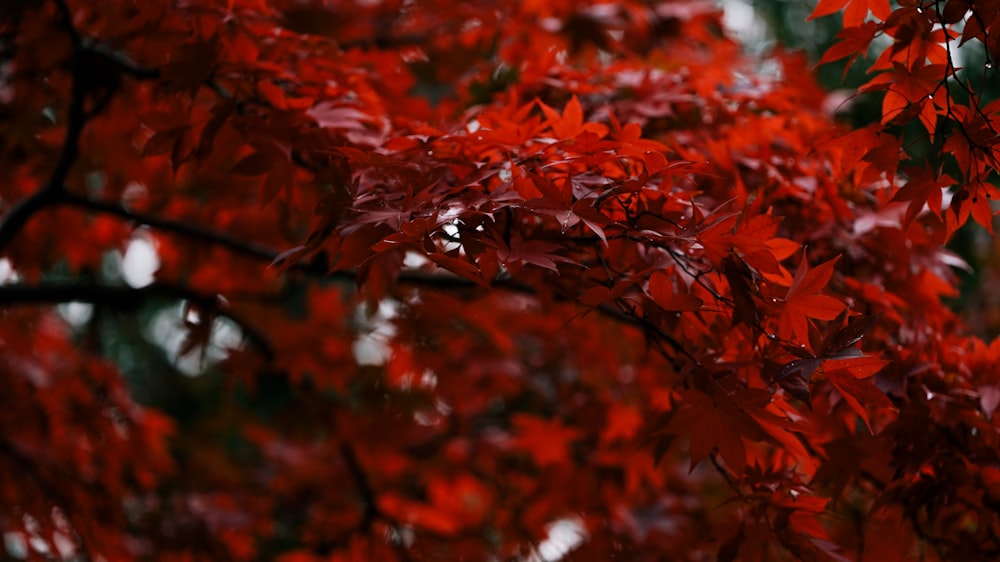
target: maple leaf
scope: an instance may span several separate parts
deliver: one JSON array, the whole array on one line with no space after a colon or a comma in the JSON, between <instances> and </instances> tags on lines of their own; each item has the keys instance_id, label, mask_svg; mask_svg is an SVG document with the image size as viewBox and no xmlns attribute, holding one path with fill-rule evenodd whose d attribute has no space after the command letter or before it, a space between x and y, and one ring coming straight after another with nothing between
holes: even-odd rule
<instances>
[{"instance_id":1,"label":"maple leaf","mask_svg":"<svg viewBox=\"0 0 1000 562\"><path fill-rule=\"evenodd\" d=\"M844 400L861 418L870 432L873 432L867 406L885 409L894 409L894 405L880 389L867 379L873 376L890 362L871 356L864 356L837 361L824 365L823 371L829 381L840 393Z\"/></svg>"},{"instance_id":2,"label":"maple leaf","mask_svg":"<svg viewBox=\"0 0 1000 562\"><path fill-rule=\"evenodd\" d=\"M933 135L937 130L937 111L933 95L940 87L947 75L947 64L934 64L922 65L916 68L910 68L898 62L893 62L893 70L879 74L859 89L863 91L882 89L886 90L882 107L882 124L894 122L905 123L917 115L928 132Z\"/></svg>"},{"instance_id":3,"label":"maple leaf","mask_svg":"<svg viewBox=\"0 0 1000 562\"><path fill-rule=\"evenodd\" d=\"M630 278L616 282L613 286L609 287L602 285L595 285L582 292L577 298L580 303L590 307L596 307L619 298L629 289L635 285L635 279Z\"/></svg>"},{"instance_id":4,"label":"maple leaf","mask_svg":"<svg viewBox=\"0 0 1000 562\"><path fill-rule=\"evenodd\" d=\"M953 199L953 213L949 213L948 218L957 218L957 224L963 224L970 215L980 225L993 235L993 218L995 214L992 205L992 201L1000 200L1000 190L990 183L984 182L976 182L963 187Z\"/></svg>"},{"instance_id":5,"label":"maple leaf","mask_svg":"<svg viewBox=\"0 0 1000 562\"><path fill-rule=\"evenodd\" d=\"M757 422L740 408L729 398L716 393L713 397L701 391L689 391L681 394L679 408L670 420L660 431L664 433L681 434L689 437L691 464L691 470L713 452L717 452L729 468L738 473L742 472L747 462L747 451L743 436L751 436L759 440L767 435Z\"/></svg>"},{"instance_id":6,"label":"maple leaf","mask_svg":"<svg viewBox=\"0 0 1000 562\"><path fill-rule=\"evenodd\" d=\"M803 259L784 298L784 304L780 318L779 333L783 338L791 338L806 345L809 341L809 318L824 320L834 320L846 307L842 302L830 296L819 294L828 284L834 272L834 267L839 260L839 257L827 261L810 270L807 259Z\"/></svg>"},{"instance_id":7,"label":"maple leaf","mask_svg":"<svg viewBox=\"0 0 1000 562\"><path fill-rule=\"evenodd\" d=\"M349 106L339 105L335 102L327 101L316 105L307 111L307 115L314 118L317 123L321 128L363 131L374 121L371 117L359 109Z\"/></svg>"},{"instance_id":8,"label":"maple leaf","mask_svg":"<svg viewBox=\"0 0 1000 562\"><path fill-rule=\"evenodd\" d=\"M484 287L489 287L489 282L483 276L481 270L474 264L466 260L448 255L443 253L428 254L429 259L439 266L454 273L459 276L474 282Z\"/></svg>"},{"instance_id":9,"label":"maple leaf","mask_svg":"<svg viewBox=\"0 0 1000 562\"><path fill-rule=\"evenodd\" d=\"M614 114L609 114L611 126L611 135L622 144L617 151L622 154L646 158L648 154L662 157L662 153L667 151L668 147L661 142L643 136L641 126L637 123L633 122L622 125ZM654 174L659 172L661 168L650 166L647 161L647 173ZM662 158L664 166L667 158Z\"/></svg>"},{"instance_id":10,"label":"maple leaf","mask_svg":"<svg viewBox=\"0 0 1000 562\"><path fill-rule=\"evenodd\" d=\"M540 101L536 101L546 117L547 124L557 139L570 139L586 132L592 133L598 137L604 137L608 132L608 128L601 123L584 122L583 108L575 94L566 104L561 115L554 109Z\"/></svg>"},{"instance_id":11,"label":"maple leaf","mask_svg":"<svg viewBox=\"0 0 1000 562\"><path fill-rule=\"evenodd\" d=\"M694 311L699 309L702 305L701 299L687 292L678 292L674 290L673 283L673 279L664 272L656 272L649 277L648 291L655 302L665 310L670 311Z\"/></svg>"},{"instance_id":12,"label":"maple leaf","mask_svg":"<svg viewBox=\"0 0 1000 562\"><path fill-rule=\"evenodd\" d=\"M535 463L541 467L545 467L565 463L569 461L570 444L580 435L578 431L564 425L558 420L552 420L526 414L516 414L512 419L516 447L530 454Z\"/></svg>"},{"instance_id":13,"label":"maple leaf","mask_svg":"<svg viewBox=\"0 0 1000 562\"><path fill-rule=\"evenodd\" d=\"M563 247L558 244L537 240L524 241L518 234L511 238L509 246L504 245L498 249L497 255L502 262L508 266L519 263L530 264L549 270L557 274L559 273L557 263L575 263L573 260L557 254Z\"/></svg>"},{"instance_id":14,"label":"maple leaf","mask_svg":"<svg viewBox=\"0 0 1000 562\"><path fill-rule=\"evenodd\" d=\"M870 11L878 19L885 20L891 12L888 0L820 0L807 19L809 20L833 14L844 9L843 23L845 28L855 27L861 24Z\"/></svg>"},{"instance_id":15,"label":"maple leaf","mask_svg":"<svg viewBox=\"0 0 1000 562\"><path fill-rule=\"evenodd\" d=\"M723 212L723 205L708 214L700 217L700 212L694 207L696 213L692 230L697 237L697 241L713 264L719 265L729 252L739 238L733 235L733 230L739 221L740 213Z\"/></svg>"},{"instance_id":16,"label":"maple leaf","mask_svg":"<svg viewBox=\"0 0 1000 562\"><path fill-rule=\"evenodd\" d=\"M746 263L738 254L732 253L722 260L722 271L729 285L734 304L733 324L742 323L747 326L755 326L759 320L759 313L756 298L759 292L757 273L751 268Z\"/></svg>"},{"instance_id":17,"label":"maple leaf","mask_svg":"<svg viewBox=\"0 0 1000 562\"><path fill-rule=\"evenodd\" d=\"M840 41L831 46L823 55L818 64L825 64L849 57L850 59L845 67L845 74L858 57L866 53L880 28L879 24L874 21L866 21L860 25L852 27L846 27L835 35Z\"/></svg>"},{"instance_id":18,"label":"maple leaf","mask_svg":"<svg viewBox=\"0 0 1000 562\"><path fill-rule=\"evenodd\" d=\"M410 500L395 494L383 494L378 500L378 509L395 520L410 524L422 529L446 536L453 535L460 530L462 525L461 514L439 509L432 505Z\"/></svg>"},{"instance_id":19,"label":"maple leaf","mask_svg":"<svg viewBox=\"0 0 1000 562\"><path fill-rule=\"evenodd\" d=\"M946 174L940 174L926 166L922 167L906 168L904 171L908 177L908 181L893 197L893 201L909 201L905 219L906 224L911 223L923 209L925 205L939 218L941 218L942 202L942 191L952 186L957 182Z\"/></svg>"},{"instance_id":20,"label":"maple leaf","mask_svg":"<svg viewBox=\"0 0 1000 562\"><path fill-rule=\"evenodd\" d=\"M605 429L601 435L602 442L612 442L618 440L629 440L633 438L642 426L643 422L643 418L640 412L636 407L622 404L616 404L611 407L607 413L607 420Z\"/></svg>"}]
</instances>

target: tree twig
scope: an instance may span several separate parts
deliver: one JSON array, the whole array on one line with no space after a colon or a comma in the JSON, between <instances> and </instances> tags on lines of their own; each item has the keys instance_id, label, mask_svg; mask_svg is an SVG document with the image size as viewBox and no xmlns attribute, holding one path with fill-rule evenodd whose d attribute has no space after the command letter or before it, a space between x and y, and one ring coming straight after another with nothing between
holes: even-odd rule
<instances>
[{"instance_id":1,"label":"tree twig","mask_svg":"<svg viewBox=\"0 0 1000 562\"><path fill-rule=\"evenodd\" d=\"M67 192L56 199L55 204L72 206L117 217L166 232L182 235L220 246L240 255L261 260L274 261L279 252L235 236L183 222L135 212L118 203L96 200Z\"/></svg>"},{"instance_id":2,"label":"tree twig","mask_svg":"<svg viewBox=\"0 0 1000 562\"><path fill-rule=\"evenodd\" d=\"M79 142L86 123L96 112L87 113L86 108L88 69L88 54L94 54L109 62L119 72L141 79L155 78L160 74L157 70L140 67L123 56L101 46L92 44L80 35L73 23L72 12L64 0L54 0L58 13L60 27L65 30L72 43L72 51L69 62L72 81L66 124L66 130L61 152L46 183L32 194L17 202L0 222L0 253L10 243L34 214L49 206L59 203L66 193L65 182L79 155Z\"/></svg>"},{"instance_id":3,"label":"tree twig","mask_svg":"<svg viewBox=\"0 0 1000 562\"><path fill-rule=\"evenodd\" d=\"M351 443L345 441L341 445L341 455L349 472L364 505L361 520L358 525L360 531L366 533L380 516L376 501L376 495L365 472L361 466Z\"/></svg>"},{"instance_id":4,"label":"tree twig","mask_svg":"<svg viewBox=\"0 0 1000 562\"><path fill-rule=\"evenodd\" d=\"M195 303L233 322L239 326L247 340L267 359L273 359L275 355L274 349L267 338L247 321L228 309L216 295L207 295L182 286L156 283L141 287L118 286L78 283L48 283L37 285L0 285L0 307L35 304L54 304L72 302L83 302L123 310L135 309L155 299L180 299Z\"/></svg>"}]
</instances>

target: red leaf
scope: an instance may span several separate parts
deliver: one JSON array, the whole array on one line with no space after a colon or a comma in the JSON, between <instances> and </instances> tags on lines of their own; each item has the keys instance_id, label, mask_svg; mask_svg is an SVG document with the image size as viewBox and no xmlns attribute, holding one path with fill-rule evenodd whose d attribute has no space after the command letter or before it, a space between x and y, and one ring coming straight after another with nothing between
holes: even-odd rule
<instances>
[{"instance_id":1,"label":"red leaf","mask_svg":"<svg viewBox=\"0 0 1000 562\"><path fill-rule=\"evenodd\" d=\"M596 123L584 123L583 110L578 98L574 95L567 103L561 115L556 110L541 102L537 102L545 115L552 132L557 139L570 139L586 131L593 133L599 137L605 136L608 131L606 126Z\"/></svg>"},{"instance_id":2,"label":"red leaf","mask_svg":"<svg viewBox=\"0 0 1000 562\"><path fill-rule=\"evenodd\" d=\"M679 293L675 292L673 286L674 282L672 278L663 272L656 272L650 276L649 283L649 292L654 301L665 310L670 311L697 311L702 305L702 300L686 292Z\"/></svg>"},{"instance_id":3,"label":"red leaf","mask_svg":"<svg viewBox=\"0 0 1000 562\"><path fill-rule=\"evenodd\" d=\"M185 128L178 128L159 131L147 140L143 148L141 155L143 157L157 156L169 153L173 151L175 146L179 141L185 132Z\"/></svg>"},{"instance_id":4,"label":"red leaf","mask_svg":"<svg viewBox=\"0 0 1000 562\"><path fill-rule=\"evenodd\" d=\"M607 443L617 440L629 440L634 437L643 424L643 418L639 410L633 406L626 405L615 403L608 410L604 429L601 435L601 441Z\"/></svg>"},{"instance_id":5,"label":"red leaf","mask_svg":"<svg viewBox=\"0 0 1000 562\"><path fill-rule=\"evenodd\" d=\"M884 360L870 356L831 362L824 366L824 371L829 381L838 391L851 408L861 417L869 431L873 432L867 406L885 409L893 409L894 405L882 391L867 379L874 375L889 363Z\"/></svg>"},{"instance_id":6,"label":"red leaf","mask_svg":"<svg viewBox=\"0 0 1000 562\"><path fill-rule=\"evenodd\" d=\"M854 59L867 53L869 47L880 27L876 21L867 21L859 26L846 28L840 31L836 36L840 41L826 50L818 64L825 64L848 57Z\"/></svg>"},{"instance_id":7,"label":"red leaf","mask_svg":"<svg viewBox=\"0 0 1000 562\"><path fill-rule=\"evenodd\" d=\"M525 414L519 414L512 417L513 430L516 437L516 446L530 454L536 465L543 467L564 463L569 460L569 445L580 435L577 430L566 427L557 420L552 420Z\"/></svg>"},{"instance_id":8,"label":"red leaf","mask_svg":"<svg viewBox=\"0 0 1000 562\"><path fill-rule=\"evenodd\" d=\"M511 240L509 247L498 248L497 255L504 264L509 266L517 263L534 265L551 271L558 274L557 262L566 263L575 263L573 260L555 253L564 247L560 245L539 240L532 240L526 241L519 235L514 235Z\"/></svg>"},{"instance_id":9,"label":"red leaf","mask_svg":"<svg viewBox=\"0 0 1000 562\"><path fill-rule=\"evenodd\" d=\"M833 14L843 9L851 0L820 0L815 7L807 19L807 21L817 18Z\"/></svg>"},{"instance_id":10,"label":"red leaf","mask_svg":"<svg viewBox=\"0 0 1000 562\"><path fill-rule=\"evenodd\" d=\"M842 302L830 296L818 294L829 282L834 271L834 266L839 258L834 258L810 270L807 260L804 258L785 297L785 305L780 316L780 335L785 338L792 338L804 344L809 342L809 318L824 320L834 320L846 307Z\"/></svg>"},{"instance_id":11,"label":"red leaf","mask_svg":"<svg viewBox=\"0 0 1000 562\"><path fill-rule=\"evenodd\" d=\"M230 171L231 174L250 176L258 176L263 175L269 172L275 164L274 154L262 151L256 151L240 160Z\"/></svg>"},{"instance_id":12,"label":"red leaf","mask_svg":"<svg viewBox=\"0 0 1000 562\"><path fill-rule=\"evenodd\" d=\"M905 221L907 225L912 222L922 210L925 204L939 219L941 216L943 191L957 182L946 174L939 174L925 166L917 168L906 168L905 172L909 179L906 183L893 197L893 201L910 201L907 210Z\"/></svg>"},{"instance_id":13,"label":"red leaf","mask_svg":"<svg viewBox=\"0 0 1000 562\"><path fill-rule=\"evenodd\" d=\"M742 435L750 435L759 439L767 434L756 421L736 406L730 398L718 396L714 399L701 391L689 391L683 393L676 413L661 432L685 435L690 438L691 470L715 450L730 469L738 473L742 471L747 461L747 452Z\"/></svg>"},{"instance_id":14,"label":"red leaf","mask_svg":"<svg viewBox=\"0 0 1000 562\"><path fill-rule=\"evenodd\" d=\"M482 273L476 265L465 260L438 253L427 255L435 264L477 284L484 288L489 288L489 282L482 277Z\"/></svg>"}]
</instances>

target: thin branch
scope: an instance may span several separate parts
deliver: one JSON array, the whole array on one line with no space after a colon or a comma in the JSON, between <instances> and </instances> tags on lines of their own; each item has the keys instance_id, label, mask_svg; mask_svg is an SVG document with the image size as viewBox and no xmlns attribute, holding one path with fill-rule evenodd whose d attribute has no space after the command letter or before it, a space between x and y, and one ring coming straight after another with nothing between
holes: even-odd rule
<instances>
[{"instance_id":1,"label":"thin branch","mask_svg":"<svg viewBox=\"0 0 1000 562\"><path fill-rule=\"evenodd\" d=\"M120 204L94 200L64 191L58 199L58 203L112 215L165 232L185 236L206 243L218 245L240 255L273 264L281 254L277 250L221 232L182 222L131 211ZM412 270L401 272L396 281L401 284L445 291L463 291L476 289L479 285L455 275L430 273L425 271ZM622 310L608 304L596 307L598 313L615 320L635 325L647 331L651 330L661 341L665 341L674 351L684 356L695 365L699 365L698 359L677 340L644 318L640 318L635 310ZM325 279L352 282L357 282L357 274L353 271L331 271L321 263L311 261L294 263L287 270ZM507 279L495 279L490 282L491 289L501 290L528 295L537 294L532 287ZM555 296L558 301L569 302L575 301L573 297Z\"/></svg>"},{"instance_id":2,"label":"thin branch","mask_svg":"<svg viewBox=\"0 0 1000 562\"><path fill-rule=\"evenodd\" d=\"M54 166L49 180L34 193L16 203L0 223L0 253L10 243L34 214L49 206L59 203L66 191L65 186L66 180L79 155L79 141L87 121L96 114L96 110L90 113L86 112L87 85L89 69L87 55L96 55L107 61L120 72L141 79L150 79L159 76L158 70L140 67L125 57L83 38L73 24L72 12L64 0L54 0L59 16L59 25L69 37L72 43L72 51L69 62L72 81L65 135L61 152ZM111 98L98 101L98 109Z\"/></svg>"},{"instance_id":3,"label":"thin branch","mask_svg":"<svg viewBox=\"0 0 1000 562\"><path fill-rule=\"evenodd\" d=\"M195 303L221 317L227 318L239 326L247 339L267 359L274 359L275 353L268 339L250 324L234 313L228 310L224 303L215 295L207 295L182 286L155 283L142 287L117 286L74 283L51 283L38 285L0 285L0 307L35 304L54 304L72 302L83 302L123 310L135 309L154 299L160 298L184 300Z\"/></svg>"},{"instance_id":4,"label":"thin branch","mask_svg":"<svg viewBox=\"0 0 1000 562\"><path fill-rule=\"evenodd\" d=\"M64 191L56 200L56 204L72 206L92 211L111 215L164 232L188 237L198 241L219 246L231 251L235 254L273 264L282 253L266 246L216 230L208 229L185 222L163 218L130 210L120 204L92 199ZM414 271L402 273L399 278L400 282L448 290L470 289L477 286L474 282L455 276ZM356 274L351 271L338 271L332 272L322 265L315 262L299 262L288 267L288 270L333 280L352 281L356 280ZM505 280L497 280L492 283L493 288L503 288L527 294L535 294L531 287L523 286Z\"/></svg>"},{"instance_id":5,"label":"thin branch","mask_svg":"<svg viewBox=\"0 0 1000 562\"><path fill-rule=\"evenodd\" d=\"M0 224L0 252L23 227L26 222L36 213L51 204L51 193L43 188L31 195L18 201L5 216Z\"/></svg>"},{"instance_id":6,"label":"thin branch","mask_svg":"<svg viewBox=\"0 0 1000 562\"><path fill-rule=\"evenodd\" d=\"M61 18L59 24L70 37L74 44L78 44L81 42L81 38L73 22L72 12L65 0L54 0L54 3Z\"/></svg>"},{"instance_id":7,"label":"thin branch","mask_svg":"<svg viewBox=\"0 0 1000 562\"><path fill-rule=\"evenodd\" d=\"M361 520L358 526L360 531L366 533L380 516L376 501L376 495L366 474L361 466L351 443L345 441L341 445L341 455L353 480L364 506Z\"/></svg>"},{"instance_id":8,"label":"thin branch","mask_svg":"<svg viewBox=\"0 0 1000 562\"><path fill-rule=\"evenodd\" d=\"M34 193L16 204L0 224L0 252L34 214L55 201L64 187L65 180L79 153L79 138L86 122L85 105L86 92L84 82L84 72L81 53L82 48L80 35L73 25L71 12L64 0L55 0L60 16L60 25L72 39L73 47L70 62L72 79L71 96L67 120L66 131L62 149L49 180Z\"/></svg>"},{"instance_id":9,"label":"thin branch","mask_svg":"<svg viewBox=\"0 0 1000 562\"><path fill-rule=\"evenodd\" d=\"M137 80L153 80L159 78L161 74L160 69L141 66L124 54L109 48L103 44L87 40L83 40L83 48L90 54L95 55L110 64L120 73Z\"/></svg>"},{"instance_id":10,"label":"thin branch","mask_svg":"<svg viewBox=\"0 0 1000 562\"><path fill-rule=\"evenodd\" d=\"M741 499L745 497L745 495L740 487L738 482L728 469L721 464L716 453L711 451L708 456L708 457L716 472L726 481L728 485Z\"/></svg>"},{"instance_id":11,"label":"thin branch","mask_svg":"<svg viewBox=\"0 0 1000 562\"><path fill-rule=\"evenodd\" d=\"M62 17L62 26L72 38L73 50L70 60L72 80L70 105L68 110L67 125L62 151L58 159L48 183L40 189L36 195L58 192L64 189L65 180L79 153L79 140L88 117L85 111L87 71L85 64L83 40L73 24L71 11L63 0L55 0Z\"/></svg>"},{"instance_id":12,"label":"thin branch","mask_svg":"<svg viewBox=\"0 0 1000 562\"><path fill-rule=\"evenodd\" d=\"M132 211L117 203L96 200L67 192L55 201L56 204L67 205L115 216L166 232L182 235L223 247L237 254L252 258L273 262L279 254L274 250L228 234L179 221L172 220Z\"/></svg>"},{"instance_id":13,"label":"thin branch","mask_svg":"<svg viewBox=\"0 0 1000 562\"><path fill-rule=\"evenodd\" d=\"M615 302L621 310L617 313L614 309L608 310L602 306L597 309L615 319L635 324L643 329L645 334L655 342L666 342L672 350L687 358L693 366L702 367L698 358L693 354L678 340L666 332L639 312L634 304L630 306L622 298ZM669 359L669 354L660 346L662 354ZM675 367L681 367L675 363Z\"/></svg>"}]
</instances>

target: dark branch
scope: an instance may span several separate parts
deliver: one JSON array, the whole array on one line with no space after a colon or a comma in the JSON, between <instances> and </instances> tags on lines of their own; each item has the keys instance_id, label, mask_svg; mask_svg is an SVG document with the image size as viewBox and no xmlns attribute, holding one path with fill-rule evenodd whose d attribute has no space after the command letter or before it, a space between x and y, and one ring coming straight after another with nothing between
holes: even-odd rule
<instances>
[{"instance_id":1,"label":"dark branch","mask_svg":"<svg viewBox=\"0 0 1000 562\"><path fill-rule=\"evenodd\" d=\"M117 203L98 201L63 191L57 203L115 216L168 233L185 236L201 242L218 245L239 255L273 264L280 257L280 251L224 233L181 222L132 211ZM684 356L694 365L699 365L698 359L678 341L627 307L622 311L610 302L595 308L598 313L610 318L638 326L662 341L679 354ZM475 283L455 275L434 273L418 270L403 271L396 280L398 284L445 291L474 291L479 287ZM350 282L357 282L357 274L353 271L330 271L321 263L310 261L292 264L288 270L314 277ZM536 292L529 286L507 279L495 279L489 284L492 289L535 296ZM573 297L556 295L556 300L567 302L576 301Z\"/></svg>"},{"instance_id":2,"label":"dark branch","mask_svg":"<svg viewBox=\"0 0 1000 562\"><path fill-rule=\"evenodd\" d=\"M0 223L0 252L23 227L26 222L36 213L52 203L53 198L51 193L43 188L31 195L17 202L6 215Z\"/></svg>"},{"instance_id":3,"label":"dark branch","mask_svg":"<svg viewBox=\"0 0 1000 562\"><path fill-rule=\"evenodd\" d=\"M95 200L64 191L56 200L56 204L72 206L92 211L111 215L167 233L181 235L198 241L216 245L229 250L238 255L272 263L281 255L280 251L229 234L183 222L132 211L117 203ZM420 271L410 271L400 274L399 282L444 290L473 289L477 284L453 275L432 274ZM335 280L353 281L357 278L354 272L331 272L320 264L313 262L299 262L288 267L288 270ZM533 289L505 280L496 280L490 286L499 289L504 289L527 294L534 294Z\"/></svg>"},{"instance_id":4,"label":"dark branch","mask_svg":"<svg viewBox=\"0 0 1000 562\"><path fill-rule=\"evenodd\" d=\"M368 532L371 526L380 516L376 502L376 495L365 472L359 462L351 444L344 441L341 445L341 455L353 480L364 506L359 528L360 532Z\"/></svg>"},{"instance_id":5,"label":"dark branch","mask_svg":"<svg viewBox=\"0 0 1000 562\"><path fill-rule=\"evenodd\" d=\"M64 0L55 0L60 26L71 39L73 47L69 62L72 79L71 96L67 115L65 135L61 152L54 166L49 180L34 193L16 203L0 223L0 253L6 247L34 214L47 207L59 203L65 193L66 180L79 155L79 141L88 119L92 117L109 101L110 97L99 100L96 108L87 114L86 107L88 72L88 54L96 55L107 61L120 72L141 79L157 78L159 71L140 67L125 57L98 45L93 45L81 36L73 23L72 12Z\"/></svg>"},{"instance_id":6,"label":"dark branch","mask_svg":"<svg viewBox=\"0 0 1000 562\"><path fill-rule=\"evenodd\" d=\"M91 199L67 192L56 201L57 204L73 206L101 213L113 215L136 223L158 229L164 232L178 234L223 247L237 254L252 258L273 262L278 255L274 250L215 230L207 229L187 223L135 212L119 204Z\"/></svg>"},{"instance_id":7,"label":"dark branch","mask_svg":"<svg viewBox=\"0 0 1000 562\"><path fill-rule=\"evenodd\" d=\"M159 78L161 74L160 69L145 67L141 66L122 53L113 50L102 44L88 41L85 42L84 48L90 53L104 60L120 73L131 77L137 80L153 80Z\"/></svg>"},{"instance_id":8,"label":"dark branch","mask_svg":"<svg viewBox=\"0 0 1000 562\"><path fill-rule=\"evenodd\" d=\"M55 0L60 17L60 25L72 39L73 47L70 63L72 78L71 95L65 137L62 150L48 182L27 198L18 202L7 215L0 226L0 252L35 213L54 202L59 196L69 172L79 153L79 138L86 122L85 105L86 94L83 75L84 71L81 54L82 46L79 34L73 25L71 11L63 0Z\"/></svg>"},{"instance_id":9,"label":"dark branch","mask_svg":"<svg viewBox=\"0 0 1000 562\"><path fill-rule=\"evenodd\" d=\"M73 283L52 284L35 285L0 285L0 307L35 304L54 304L72 302L83 302L121 310L133 310L155 299L177 299L192 302L220 317L226 318L238 325L247 339L266 359L274 358L274 351L268 339L251 325L234 313L228 310L224 302L217 296L204 294L182 286L162 284L153 284L136 288L131 287Z\"/></svg>"}]
</instances>

